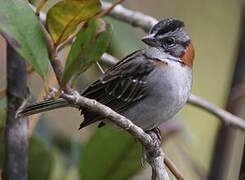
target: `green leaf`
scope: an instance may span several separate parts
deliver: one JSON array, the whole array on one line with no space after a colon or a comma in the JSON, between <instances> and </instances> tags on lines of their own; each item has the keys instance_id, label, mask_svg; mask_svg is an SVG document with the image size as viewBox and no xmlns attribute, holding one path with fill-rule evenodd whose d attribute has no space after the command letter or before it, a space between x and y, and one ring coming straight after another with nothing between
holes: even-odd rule
<instances>
[{"instance_id":1,"label":"green leaf","mask_svg":"<svg viewBox=\"0 0 245 180\"><path fill-rule=\"evenodd\" d=\"M34 137L32 136L29 141L28 163L28 179L32 180L33 179L37 180L41 180L45 179L46 180L50 179L51 174L53 170L54 164L54 156L52 152L43 142L43 141L36 137Z\"/></svg>"},{"instance_id":2,"label":"green leaf","mask_svg":"<svg viewBox=\"0 0 245 180\"><path fill-rule=\"evenodd\" d=\"M81 154L80 169L80 179L85 180L91 180L89 179L98 180L104 179L109 180L121 180L128 179L138 171L141 169L140 164L141 151L141 146L131 135L126 132L113 129L108 127L97 129L95 133L84 148Z\"/></svg>"},{"instance_id":3,"label":"green leaf","mask_svg":"<svg viewBox=\"0 0 245 180\"><path fill-rule=\"evenodd\" d=\"M42 77L47 73L48 69L48 65L49 59L45 39L42 32L41 26L37 18L32 10L26 3L24 0L0 0L0 32L3 36L9 43Z\"/></svg>"},{"instance_id":4,"label":"green leaf","mask_svg":"<svg viewBox=\"0 0 245 180\"><path fill-rule=\"evenodd\" d=\"M80 30L74 43L73 44L65 65L64 73L62 81L62 85L63 85L69 81L72 76L76 74L84 71L94 62L98 60L99 60L102 55L106 50L109 44L112 29L111 25L105 23L103 20L94 18L96 19L91 19L85 26L84 28Z\"/></svg>"},{"instance_id":5,"label":"green leaf","mask_svg":"<svg viewBox=\"0 0 245 180\"><path fill-rule=\"evenodd\" d=\"M66 0L60 2L56 4L48 11L47 16L47 24L50 34L57 45L59 43L66 39L69 35L75 31L77 25L83 21L88 19L92 17L101 10L101 5L100 0Z\"/></svg>"}]
</instances>

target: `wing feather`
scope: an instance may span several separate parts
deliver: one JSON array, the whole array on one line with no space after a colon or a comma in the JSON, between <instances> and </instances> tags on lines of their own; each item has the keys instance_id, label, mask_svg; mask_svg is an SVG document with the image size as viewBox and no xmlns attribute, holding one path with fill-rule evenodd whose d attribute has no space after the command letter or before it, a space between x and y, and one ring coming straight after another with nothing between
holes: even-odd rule
<instances>
[{"instance_id":1,"label":"wing feather","mask_svg":"<svg viewBox=\"0 0 245 180\"><path fill-rule=\"evenodd\" d=\"M111 108L115 111L119 113L134 105L135 103L143 98L147 95L147 84L144 78L154 69L155 63L144 56L142 50L134 52L111 68L97 80L95 81L82 92L82 95L96 100L101 103ZM82 128L90 124L100 120L103 120L104 118L98 114L83 108L82 114L84 115L84 120L79 127Z\"/></svg>"}]
</instances>

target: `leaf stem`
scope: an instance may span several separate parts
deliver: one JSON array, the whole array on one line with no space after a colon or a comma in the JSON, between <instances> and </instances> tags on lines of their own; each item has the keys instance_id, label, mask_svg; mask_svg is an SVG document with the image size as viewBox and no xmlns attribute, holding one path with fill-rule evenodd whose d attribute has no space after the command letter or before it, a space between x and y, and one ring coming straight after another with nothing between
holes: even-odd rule
<instances>
[{"instance_id":1,"label":"leaf stem","mask_svg":"<svg viewBox=\"0 0 245 180\"><path fill-rule=\"evenodd\" d=\"M164 161L164 163L167 167L172 173L175 177L177 180L184 180L184 177L174 164L165 154Z\"/></svg>"}]
</instances>

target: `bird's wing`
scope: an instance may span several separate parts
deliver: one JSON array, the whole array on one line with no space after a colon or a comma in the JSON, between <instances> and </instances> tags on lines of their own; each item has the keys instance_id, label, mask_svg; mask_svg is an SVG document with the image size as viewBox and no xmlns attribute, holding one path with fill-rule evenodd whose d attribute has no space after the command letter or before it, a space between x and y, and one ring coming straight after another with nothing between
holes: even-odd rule
<instances>
[{"instance_id":1,"label":"bird's wing","mask_svg":"<svg viewBox=\"0 0 245 180\"><path fill-rule=\"evenodd\" d=\"M82 92L82 95L95 100L111 108L115 111L120 113L136 103L146 95L147 91L146 92L147 84L145 78L154 68L155 64L154 62L146 58L141 50L133 53L128 56L119 62L102 75L99 79L95 81ZM82 109L82 114L84 114L84 120L79 127L82 128L92 123L104 119L100 115L86 109Z\"/></svg>"}]
</instances>

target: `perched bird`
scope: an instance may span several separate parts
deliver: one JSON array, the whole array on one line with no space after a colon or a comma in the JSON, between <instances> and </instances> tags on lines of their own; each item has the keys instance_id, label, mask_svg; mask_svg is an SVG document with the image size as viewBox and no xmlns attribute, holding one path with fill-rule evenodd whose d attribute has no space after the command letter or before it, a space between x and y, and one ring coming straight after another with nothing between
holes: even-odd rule
<instances>
[{"instance_id":1,"label":"perched bird","mask_svg":"<svg viewBox=\"0 0 245 180\"><path fill-rule=\"evenodd\" d=\"M146 131L156 128L162 123L174 116L184 105L190 95L192 84L192 68L194 57L194 49L190 38L185 31L183 22L173 18L169 18L159 22L150 30L149 34L142 38L142 41L147 44L146 48L141 50L136 51L126 57L108 70L81 92L81 95L96 100L101 103L106 105L127 118ZM60 98L56 101L44 101L27 107L20 113L24 115L29 115L61 107L72 106L65 100ZM102 121L99 126L103 126L106 121L101 115L83 108L81 112L84 116L84 120L81 124L80 129L97 121Z\"/></svg>"}]
</instances>

